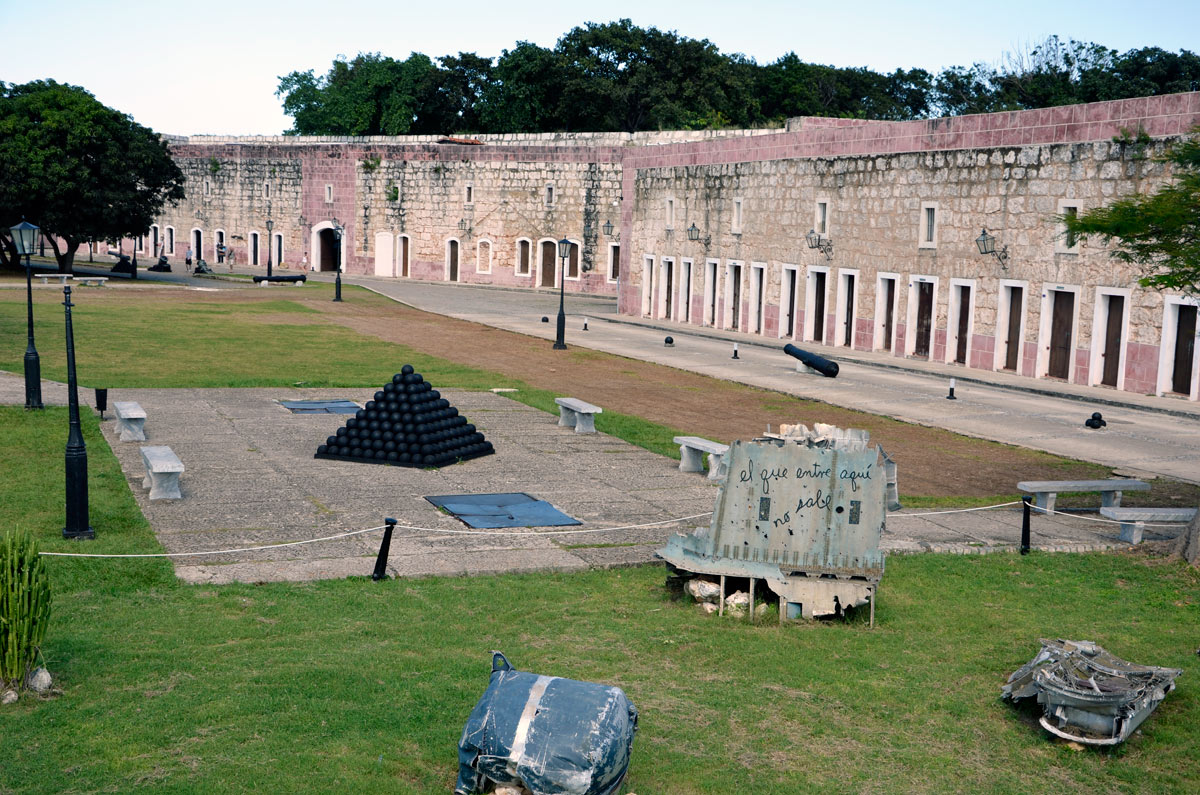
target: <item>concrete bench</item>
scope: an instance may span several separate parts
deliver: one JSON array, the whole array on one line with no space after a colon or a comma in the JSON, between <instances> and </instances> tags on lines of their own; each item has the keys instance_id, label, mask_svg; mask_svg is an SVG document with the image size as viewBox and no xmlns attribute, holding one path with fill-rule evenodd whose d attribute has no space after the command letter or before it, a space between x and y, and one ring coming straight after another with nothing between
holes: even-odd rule
<instances>
[{"instance_id":1,"label":"concrete bench","mask_svg":"<svg viewBox=\"0 0 1200 795\"><path fill-rule=\"evenodd\" d=\"M713 480L723 479L726 473L726 463L725 456L729 448L727 445L697 437L682 436L672 439L675 443L680 445L680 470L684 472L705 472L704 455L708 454L708 479Z\"/></svg>"},{"instance_id":2,"label":"concrete bench","mask_svg":"<svg viewBox=\"0 0 1200 795\"><path fill-rule=\"evenodd\" d=\"M84 285L95 286L104 286L109 277L85 276L75 276L73 280Z\"/></svg>"},{"instance_id":3,"label":"concrete bench","mask_svg":"<svg viewBox=\"0 0 1200 795\"><path fill-rule=\"evenodd\" d=\"M1092 480L1058 481L1024 481L1017 484L1019 491L1036 494L1036 506L1048 511L1054 510L1057 493L1066 492L1101 492L1102 507L1120 507L1122 491L1150 491L1150 485L1143 481L1132 479L1098 479Z\"/></svg>"},{"instance_id":4,"label":"concrete bench","mask_svg":"<svg viewBox=\"0 0 1200 795\"><path fill-rule=\"evenodd\" d=\"M117 420L120 441L145 441L144 423L146 418L146 413L138 403L129 401L117 401L112 404Z\"/></svg>"},{"instance_id":5,"label":"concrete bench","mask_svg":"<svg viewBox=\"0 0 1200 795\"><path fill-rule=\"evenodd\" d=\"M167 499L182 499L179 484L179 476L184 470L184 466L174 452L167 446L142 446L140 450L146 473L142 487L150 489L149 500Z\"/></svg>"},{"instance_id":6,"label":"concrete bench","mask_svg":"<svg viewBox=\"0 0 1200 795\"><path fill-rule=\"evenodd\" d=\"M41 280L41 284L49 284L49 279L57 279L60 285L65 285L68 279L73 277L69 274L47 273L32 274Z\"/></svg>"},{"instance_id":7,"label":"concrete bench","mask_svg":"<svg viewBox=\"0 0 1200 795\"><path fill-rule=\"evenodd\" d=\"M1155 508L1101 507L1100 515L1120 522L1120 540L1132 544L1139 544L1142 540L1145 522L1189 523L1196 516L1197 508Z\"/></svg>"},{"instance_id":8,"label":"concrete bench","mask_svg":"<svg viewBox=\"0 0 1200 795\"><path fill-rule=\"evenodd\" d=\"M576 433L595 433L594 420L594 415L602 412L602 408L574 398L556 398L555 402L559 407L560 413L559 426L575 427Z\"/></svg>"}]
</instances>

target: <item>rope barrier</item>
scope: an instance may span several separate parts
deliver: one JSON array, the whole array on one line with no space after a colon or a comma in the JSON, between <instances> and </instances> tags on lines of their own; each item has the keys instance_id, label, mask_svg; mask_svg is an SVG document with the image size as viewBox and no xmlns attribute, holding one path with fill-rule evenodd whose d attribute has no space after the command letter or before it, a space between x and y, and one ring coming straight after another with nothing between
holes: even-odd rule
<instances>
[{"instance_id":1,"label":"rope barrier","mask_svg":"<svg viewBox=\"0 0 1200 795\"><path fill-rule=\"evenodd\" d=\"M363 534L383 529L384 525L360 530L352 531L321 538L268 545L235 549L191 552L130 554L105 554L42 552L38 554L46 556L90 558L163 558L228 554L240 552L257 551L322 542Z\"/></svg>"},{"instance_id":2,"label":"rope barrier","mask_svg":"<svg viewBox=\"0 0 1200 795\"><path fill-rule=\"evenodd\" d=\"M1031 509L1047 515L1054 515L1069 516L1089 521L1114 524L1139 523L1135 520L1128 520L1123 521L1097 517L1092 517L1075 514L1069 514L1052 509L1043 508L1037 505L1031 504ZM1142 527L1153 528L1178 529L1181 525L1187 523L1159 523L1141 522Z\"/></svg>"},{"instance_id":3,"label":"rope barrier","mask_svg":"<svg viewBox=\"0 0 1200 795\"><path fill-rule=\"evenodd\" d=\"M326 542L382 530L386 526L378 526L319 538L242 548L190 552L127 554L70 553L58 552L39 552L45 556L84 558L168 558L219 555L278 549L287 547ZM465 535L507 536L516 537L587 534L654 527L686 521L712 515L707 512L654 522L599 528L567 530L524 531L516 532L422 527L396 524L395 528L418 532ZM914 513L892 513L895 518L919 517L989 510L1022 504L1019 500L989 506ZM1059 515L1112 524L1123 524L1119 521L1064 513L1030 504L1030 508L1047 515ZM1144 527L1161 528L1178 528L1179 524L1142 523Z\"/></svg>"},{"instance_id":4,"label":"rope barrier","mask_svg":"<svg viewBox=\"0 0 1200 795\"><path fill-rule=\"evenodd\" d=\"M1021 504L1020 500L993 505L962 509L948 509L944 510L918 513L893 513L892 516L903 518L904 517L915 517L978 511L987 510Z\"/></svg>"}]
</instances>

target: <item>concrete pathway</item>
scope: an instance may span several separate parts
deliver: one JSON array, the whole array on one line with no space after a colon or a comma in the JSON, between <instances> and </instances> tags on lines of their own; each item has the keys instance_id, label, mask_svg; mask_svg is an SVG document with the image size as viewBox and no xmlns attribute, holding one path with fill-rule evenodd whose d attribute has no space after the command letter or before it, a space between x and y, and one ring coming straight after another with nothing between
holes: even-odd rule
<instances>
[{"instance_id":1,"label":"concrete pathway","mask_svg":"<svg viewBox=\"0 0 1200 795\"><path fill-rule=\"evenodd\" d=\"M797 373L796 361L781 351L786 341L618 316L614 299L568 296L567 343L849 407L990 440L1032 448L1106 465L1134 475L1162 476L1200 484L1200 406L1195 402L1130 394L1099 387L1084 387L825 346L802 346L839 362L842 371L836 379ZM346 279L419 309L553 340L558 294L354 276ZM1096 432L1082 424L1095 411L1101 411L1109 426ZM947 400L949 379L957 378L956 401ZM731 359L734 341L739 345L739 360ZM663 346L667 334L674 338L674 348ZM581 331L586 317L589 331Z\"/></svg>"}]
</instances>

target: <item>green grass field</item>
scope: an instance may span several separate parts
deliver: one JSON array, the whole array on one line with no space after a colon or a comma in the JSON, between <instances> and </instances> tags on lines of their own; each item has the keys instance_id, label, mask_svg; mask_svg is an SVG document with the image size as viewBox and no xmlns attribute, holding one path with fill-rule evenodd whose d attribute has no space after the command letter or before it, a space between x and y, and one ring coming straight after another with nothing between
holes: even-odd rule
<instances>
[{"instance_id":1,"label":"green grass field","mask_svg":"<svg viewBox=\"0 0 1200 795\"><path fill-rule=\"evenodd\" d=\"M780 625L713 618L667 595L664 569L652 566L590 573L373 581L363 578L295 584L183 586L163 559L48 559L56 601L43 655L61 693L0 708L0 792L122 792L142 787L179 792L449 792L456 773L456 745L468 712L487 684L490 649L500 649L520 669L616 684L625 689L642 714L626 791L639 793L950 792L1078 791L1190 792L1200 778L1200 667L1197 663L1200 573L1174 563L1133 555L892 556L879 592L876 629L863 618ZM156 356L180 357L147 385L145 360L122 358L121 342L158 310L149 303L136 319L80 314L88 342L79 367L93 385L117 386L124 368L137 367L139 387L295 383L297 372L320 371L331 385L367 385L377 381L379 365L355 349L383 345L331 326L329 338L299 340L283 362L268 358L256 369L231 351L263 330L253 318L200 312L161 314ZM61 540L66 409L0 408L0 528L30 528L45 551L144 553L160 550L90 412L84 412L94 543ZM1046 738L1032 711L1013 708L998 697L1006 676L1036 653L1040 636L1093 640L1136 662L1184 668L1178 687L1129 743L1111 750L1077 750ZM495 387L497 375L408 357L441 386ZM0 303L0 338L23 341L23 315ZM192 358L187 339L207 332L203 358ZM20 371L20 354L6 349L0 368ZM47 377L62 377L52 352L42 358ZM296 309L271 305L271 323Z\"/></svg>"}]
</instances>

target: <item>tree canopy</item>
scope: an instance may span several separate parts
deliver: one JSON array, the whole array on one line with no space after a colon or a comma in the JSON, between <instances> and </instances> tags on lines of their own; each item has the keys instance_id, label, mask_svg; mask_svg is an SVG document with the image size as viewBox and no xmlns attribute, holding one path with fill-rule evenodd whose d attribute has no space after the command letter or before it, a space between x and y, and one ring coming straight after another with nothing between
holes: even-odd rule
<instances>
[{"instance_id":1,"label":"tree canopy","mask_svg":"<svg viewBox=\"0 0 1200 795\"><path fill-rule=\"evenodd\" d=\"M1138 266L1145 275L1139 281L1144 286L1200 294L1200 137L1174 144L1163 158L1173 165L1175 181L1152 194L1135 194L1077 216L1061 216L1068 233L1082 238L1096 236L1112 246L1111 255L1120 260ZM1192 131L1200 136L1200 127Z\"/></svg>"},{"instance_id":2,"label":"tree canopy","mask_svg":"<svg viewBox=\"0 0 1200 795\"><path fill-rule=\"evenodd\" d=\"M0 234L7 236L10 228L23 218L40 226L53 247L61 271L70 272L76 247L90 240L105 240L145 234L166 202L176 203L184 197L184 177L161 137L124 114L103 105L84 89L47 80L18 85L0 85L0 216L5 222ZM5 239L6 261L16 252Z\"/></svg>"},{"instance_id":3,"label":"tree canopy","mask_svg":"<svg viewBox=\"0 0 1200 795\"><path fill-rule=\"evenodd\" d=\"M325 76L310 70L280 76L277 95L294 121L290 134L372 135L683 129L777 124L789 117L807 115L893 120L1022 109L1195 90L1200 81L1200 57L1186 50L1174 53L1151 47L1121 53L1096 44L1051 38L1025 51L1006 55L997 65L952 66L935 75L918 68L882 73L863 67L841 67L806 62L793 51L764 66L739 54L722 54L714 44L622 20L606 23L586 23L565 33L552 49L521 41L494 58L466 52L434 58L415 52L402 62L378 53L336 59Z\"/></svg>"}]
</instances>

